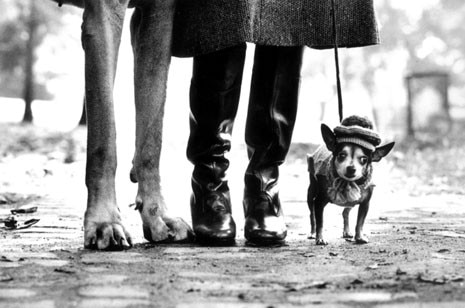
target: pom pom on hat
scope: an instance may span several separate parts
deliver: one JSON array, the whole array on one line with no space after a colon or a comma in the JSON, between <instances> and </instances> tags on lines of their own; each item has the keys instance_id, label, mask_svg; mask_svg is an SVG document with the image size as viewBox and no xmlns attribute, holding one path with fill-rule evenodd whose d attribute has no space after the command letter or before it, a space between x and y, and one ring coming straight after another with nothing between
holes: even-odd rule
<instances>
[{"instance_id":1,"label":"pom pom on hat","mask_svg":"<svg viewBox=\"0 0 465 308\"><path fill-rule=\"evenodd\" d=\"M339 143L346 142L356 144L369 150L374 151L381 142L381 138L380 138L378 133L373 130L373 124L369 119L358 116L350 116L342 121L340 125L334 128L334 133L336 138L336 142Z\"/></svg>"}]
</instances>

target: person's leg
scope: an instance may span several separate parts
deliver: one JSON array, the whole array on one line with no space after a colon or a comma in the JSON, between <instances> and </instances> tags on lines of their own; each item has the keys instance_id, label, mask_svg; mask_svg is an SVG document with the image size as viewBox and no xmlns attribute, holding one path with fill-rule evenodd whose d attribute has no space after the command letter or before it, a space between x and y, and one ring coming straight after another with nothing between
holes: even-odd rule
<instances>
[{"instance_id":1,"label":"person's leg","mask_svg":"<svg viewBox=\"0 0 465 308\"><path fill-rule=\"evenodd\" d=\"M287 233L278 193L279 166L283 163L289 149L296 116L300 81L300 74L303 52L303 47L288 47L256 46L245 136L248 151L249 163L245 175L245 188L243 201L245 217L245 236L248 241L260 244L265 244L277 242L284 240Z\"/></svg>"},{"instance_id":2,"label":"person's leg","mask_svg":"<svg viewBox=\"0 0 465 308\"><path fill-rule=\"evenodd\" d=\"M208 244L222 244L233 242L236 234L236 227L231 214L231 207L229 189L225 176L230 162L224 157L231 147L231 135L239 101L246 47L245 43L240 45L205 55L194 57L193 74L190 91L190 135L187 148L187 157L194 165L194 170L192 176L192 186L191 209L193 229L199 241Z\"/></svg>"}]
</instances>

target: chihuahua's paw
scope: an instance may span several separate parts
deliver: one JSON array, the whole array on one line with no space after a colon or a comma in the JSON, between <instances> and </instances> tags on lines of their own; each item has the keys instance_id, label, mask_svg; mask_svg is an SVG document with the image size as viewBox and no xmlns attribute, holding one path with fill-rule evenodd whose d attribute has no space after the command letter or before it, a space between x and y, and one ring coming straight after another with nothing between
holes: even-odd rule
<instances>
[{"instance_id":1,"label":"chihuahua's paw","mask_svg":"<svg viewBox=\"0 0 465 308\"><path fill-rule=\"evenodd\" d=\"M308 239L316 239L316 233L315 232L311 232L309 236L308 235Z\"/></svg>"},{"instance_id":2,"label":"chihuahua's paw","mask_svg":"<svg viewBox=\"0 0 465 308\"><path fill-rule=\"evenodd\" d=\"M369 243L369 241L367 237L365 236L356 236L355 239L355 243L358 244L365 244Z\"/></svg>"},{"instance_id":3,"label":"chihuahua's paw","mask_svg":"<svg viewBox=\"0 0 465 308\"><path fill-rule=\"evenodd\" d=\"M316 240L316 245L323 246L329 245L328 244L328 242L321 238L317 239Z\"/></svg>"},{"instance_id":4,"label":"chihuahua's paw","mask_svg":"<svg viewBox=\"0 0 465 308\"><path fill-rule=\"evenodd\" d=\"M348 232L344 231L342 237L342 238L347 239L351 239L355 236L350 232Z\"/></svg>"}]
</instances>

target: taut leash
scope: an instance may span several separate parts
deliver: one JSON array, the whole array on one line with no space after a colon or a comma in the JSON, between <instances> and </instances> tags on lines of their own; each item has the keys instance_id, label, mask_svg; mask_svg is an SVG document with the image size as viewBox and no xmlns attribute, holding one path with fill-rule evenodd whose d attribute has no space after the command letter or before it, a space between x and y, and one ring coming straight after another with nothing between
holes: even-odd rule
<instances>
[{"instance_id":1,"label":"taut leash","mask_svg":"<svg viewBox=\"0 0 465 308\"><path fill-rule=\"evenodd\" d=\"M333 34L334 52L336 71L336 81L337 87L338 103L339 121L342 122L343 116L343 105L341 85L340 74L339 64L338 45L337 25L336 18L336 0L332 0L332 12Z\"/></svg>"}]
</instances>

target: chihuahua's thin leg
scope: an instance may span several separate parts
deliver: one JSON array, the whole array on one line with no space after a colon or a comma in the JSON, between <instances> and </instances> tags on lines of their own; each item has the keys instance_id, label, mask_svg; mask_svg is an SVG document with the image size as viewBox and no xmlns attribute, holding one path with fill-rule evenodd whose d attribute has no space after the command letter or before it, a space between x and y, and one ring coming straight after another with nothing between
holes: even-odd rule
<instances>
[{"instance_id":1,"label":"chihuahua's thin leg","mask_svg":"<svg viewBox=\"0 0 465 308\"><path fill-rule=\"evenodd\" d=\"M309 239L314 239L316 235L316 231L315 210L315 203L316 191L317 183L315 179L311 176L310 177L310 184L308 188L307 197L307 201L308 207L310 211L310 221L311 229Z\"/></svg>"},{"instance_id":2,"label":"chihuahua's thin leg","mask_svg":"<svg viewBox=\"0 0 465 308\"><path fill-rule=\"evenodd\" d=\"M361 244L365 244L369 242L367 237L363 234L363 229L365 221L369 208L370 201L372 193L372 189L370 189L368 193L369 194L367 198L361 203L360 203L358 212L357 223L355 231L355 239L356 243Z\"/></svg>"},{"instance_id":3,"label":"chihuahua's thin leg","mask_svg":"<svg viewBox=\"0 0 465 308\"><path fill-rule=\"evenodd\" d=\"M328 243L324 240L323 235L323 216L324 208L328 202L329 201L323 200L317 196L317 197L314 201L315 216L316 228L316 244L319 245L327 245Z\"/></svg>"},{"instance_id":4,"label":"chihuahua's thin leg","mask_svg":"<svg viewBox=\"0 0 465 308\"><path fill-rule=\"evenodd\" d=\"M342 237L347 239L351 239L353 238L353 234L350 231L349 219L349 215L351 210L351 208L344 208L343 213L342 211L343 223L343 235Z\"/></svg>"}]
</instances>

